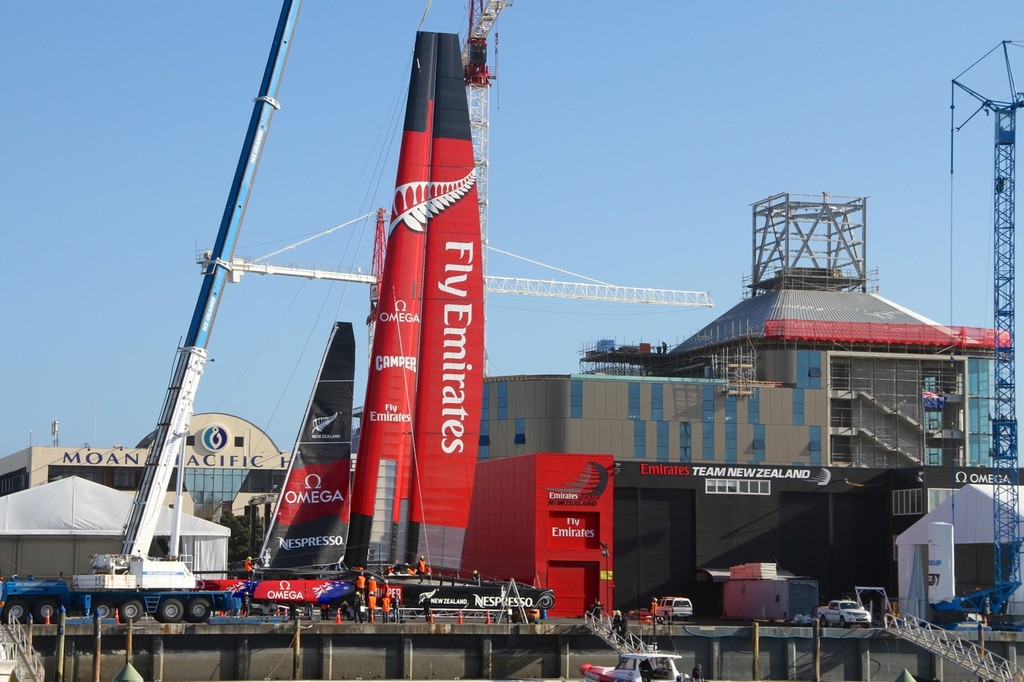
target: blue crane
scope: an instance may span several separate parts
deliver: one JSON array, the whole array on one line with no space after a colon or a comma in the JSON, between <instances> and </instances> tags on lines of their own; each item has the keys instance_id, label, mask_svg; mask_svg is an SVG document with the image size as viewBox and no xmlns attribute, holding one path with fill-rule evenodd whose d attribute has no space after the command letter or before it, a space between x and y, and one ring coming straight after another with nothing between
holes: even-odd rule
<instances>
[{"instance_id":1,"label":"blue crane","mask_svg":"<svg viewBox=\"0 0 1024 682\"><path fill-rule=\"evenodd\" d=\"M961 602L960 610L1002 612L1020 583L1020 554L1021 538L1018 513L1019 478L1015 397L1015 253L1014 242L1015 224L1015 126L1017 109L1024 107L1024 94L1015 91L1008 49L1011 41L1002 41L1002 46L1011 97L1006 102L986 98L957 80L952 81L953 94L959 89L977 100L980 106L961 126L950 129L958 130L980 111L993 114L995 119L994 190L994 399L991 424L994 512L994 588L954 600Z\"/></svg>"},{"instance_id":2,"label":"blue crane","mask_svg":"<svg viewBox=\"0 0 1024 682\"><path fill-rule=\"evenodd\" d=\"M213 250L207 261L200 293L188 331L177 358L157 425L155 438L125 527L121 555L100 555L92 566L99 572L126 572L146 576L145 564L164 496L187 437L197 387L207 360L207 347L212 327L229 273L229 267L273 113L279 106L276 99L301 2L297 0L284 0L273 43L237 165ZM194 576L182 567L176 577L194 583ZM161 568L151 572L157 574L171 573L162 561Z\"/></svg>"}]
</instances>

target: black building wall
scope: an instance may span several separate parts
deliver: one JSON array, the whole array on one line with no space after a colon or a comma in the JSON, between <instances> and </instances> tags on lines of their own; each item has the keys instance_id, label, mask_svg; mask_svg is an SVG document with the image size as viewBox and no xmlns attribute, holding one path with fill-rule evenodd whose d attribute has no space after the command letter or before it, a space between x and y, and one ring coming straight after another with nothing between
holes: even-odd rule
<instances>
[{"instance_id":1,"label":"black building wall","mask_svg":"<svg viewBox=\"0 0 1024 682\"><path fill-rule=\"evenodd\" d=\"M691 585L695 574L694 493L689 490L627 487L615 487L615 562L614 567L615 607L624 610L648 607L651 597L671 595L690 595L684 588Z\"/></svg>"},{"instance_id":2,"label":"black building wall","mask_svg":"<svg viewBox=\"0 0 1024 682\"><path fill-rule=\"evenodd\" d=\"M883 586L895 595L896 584L890 584L893 550L887 503L888 487L864 488L838 482L820 486L808 481L773 480L771 494L708 494L703 479L685 475L645 479L623 462L615 479L615 607L625 610L647 607L652 596L678 595L691 597L699 616L718 616L721 611L721 589L698 569L725 569L744 563L776 563L779 569L817 580L823 597L831 598L852 592L855 585Z\"/></svg>"}]
</instances>

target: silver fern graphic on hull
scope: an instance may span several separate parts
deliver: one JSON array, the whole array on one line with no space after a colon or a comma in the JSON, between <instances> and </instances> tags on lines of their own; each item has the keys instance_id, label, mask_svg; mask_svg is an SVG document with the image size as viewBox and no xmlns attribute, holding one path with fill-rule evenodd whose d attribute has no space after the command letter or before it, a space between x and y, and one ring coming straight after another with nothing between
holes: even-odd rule
<instances>
[{"instance_id":1,"label":"silver fern graphic on hull","mask_svg":"<svg viewBox=\"0 0 1024 682\"><path fill-rule=\"evenodd\" d=\"M475 168L463 178L453 181L436 183L425 181L419 181L398 186L395 190L394 208L392 212L393 218L389 229L393 229L400 223L404 223L409 229L419 232L423 232L428 219L439 214L467 194L474 185L476 179Z\"/></svg>"}]
</instances>

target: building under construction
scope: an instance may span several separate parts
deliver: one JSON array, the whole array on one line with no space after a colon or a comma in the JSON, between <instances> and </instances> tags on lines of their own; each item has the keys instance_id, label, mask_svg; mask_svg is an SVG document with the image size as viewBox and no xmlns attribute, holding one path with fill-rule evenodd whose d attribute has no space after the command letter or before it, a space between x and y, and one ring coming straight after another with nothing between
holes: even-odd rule
<instances>
[{"instance_id":1,"label":"building under construction","mask_svg":"<svg viewBox=\"0 0 1024 682\"><path fill-rule=\"evenodd\" d=\"M859 584L895 585L892 539L960 486L967 471L990 467L993 330L942 325L878 295L866 259L866 197L776 195L753 204L752 271L742 300L680 345L602 341L583 351L580 374L487 378L480 460L539 452L613 454L614 538L594 538L594 563L600 566L603 545L615 546L614 567L594 589L603 598L612 580L617 605L643 606L652 595L694 594L699 613L720 608L710 583L729 566L747 562L776 562L783 569L818 580L824 592L837 595ZM972 574L966 561L957 580L965 586L991 578Z\"/></svg>"}]
</instances>

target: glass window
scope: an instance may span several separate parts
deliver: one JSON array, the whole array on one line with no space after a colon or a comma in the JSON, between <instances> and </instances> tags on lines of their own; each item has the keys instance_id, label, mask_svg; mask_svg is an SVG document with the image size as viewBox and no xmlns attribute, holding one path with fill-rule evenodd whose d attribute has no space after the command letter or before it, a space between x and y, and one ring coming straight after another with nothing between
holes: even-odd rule
<instances>
[{"instance_id":1,"label":"glass window","mask_svg":"<svg viewBox=\"0 0 1024 682\"><path fill-rule=\"evenodd\" d=\"M640 383L630 383L628 386L628 410L627 419L640 419L640 405L641 401L640 396Z\"/></svg>"},{"instance_id":2,"label":"glass window","mask_svg":"<svg viewBox=\"0 0 1024 682\"><path fill-rule=\"evenodd\" d=\"M580 380L572 380L570 383L570 419L581 419L583 416L583 382Z\"/></svg>"},{"instance_id":3,"label":"glass window","mask_svg":"<svg viewBox=\"0 0 1024 682\"><path fill-rule=\"evenodd\" d=\"M714 423L704 423L702 426L702 458L705 460L713 460L715 457L715 448Z\"/></svg>"},{"instance_id":4,"label":"glass window","mask_svg":"<svg viewBox=\"0 0 1024 682\"><path fill-rule=\"evenodd\" d=\"M499 382L497 386L497 391L498 395L497 400L497 417L500 421L502 419L507 419L507 414L508 386L506 382Z\"/></svg>"},{"instance_id":5,"label":"glass window","mask_svg":"<svg viewBox=\"0 0 1024 682\"><path fill-rule=\"evenodd\" d=\"M893 516L916 515L920 515L923 513L922 506L922 490L919 488L911 489L898 489L892 491Z\"/></svg>"},{"instance_id":6,"label":"glass window","mask_svg":"<svg viewBox=\"0 0 1024 682\"><path fill-rule=\"evenodd\" d=\"M651 394L651 420L656 421L661 421L663 418L663 384L650 384Z\"/></svg>"},{"instance_id":7,"label":"glass window","mask_svg":"<svg viewBox=\"0 0 1024 682\"><path fill-rule=\"evenodd\" d=\"M681 462L688 462L692 461L692 428L690 422L679 422L679 457Z\"/></svg>"},{"instance_id":8,"label":"glass window","mask_svg":"<svg viewBox=\"0 0 1024 682\"><path fill-rule=\"evenodd\" d=\"M710 478L705 480L705 493L710 494L761 495L770 495L770 480L748 479L718 479Z\"/></svg>"},{"instance_id":9,"label":"glass window","mask_svg":"<svg viewBox=\"0 0 1024 682\"><path fill-rule=\"evenodd\" d=\"M702 421L707 422L714 422L715 414L715 400L714 387L710 386L703 387L702 396Z\"/></svg>"},{"instance_id":10,"label":"glass window","mask_svg":"<svg viewBox=\"0 0 1024 682\"><path fill-rule=\"evenodd\" d=\"M646 422L641 420L636 420L634 423L634 458L646 458Z\"/></svg>"},{"instance_id":11,"label":"glass window","mask_svg":"<svg viewBox=\"0 0 1024 682\"><path fill-rule=\"evenodd\" d=\"M656 422L657 440L657 450L656 457L658 461L669 462L669 423L662 421Z\"/></svg>"}]
</instances>

